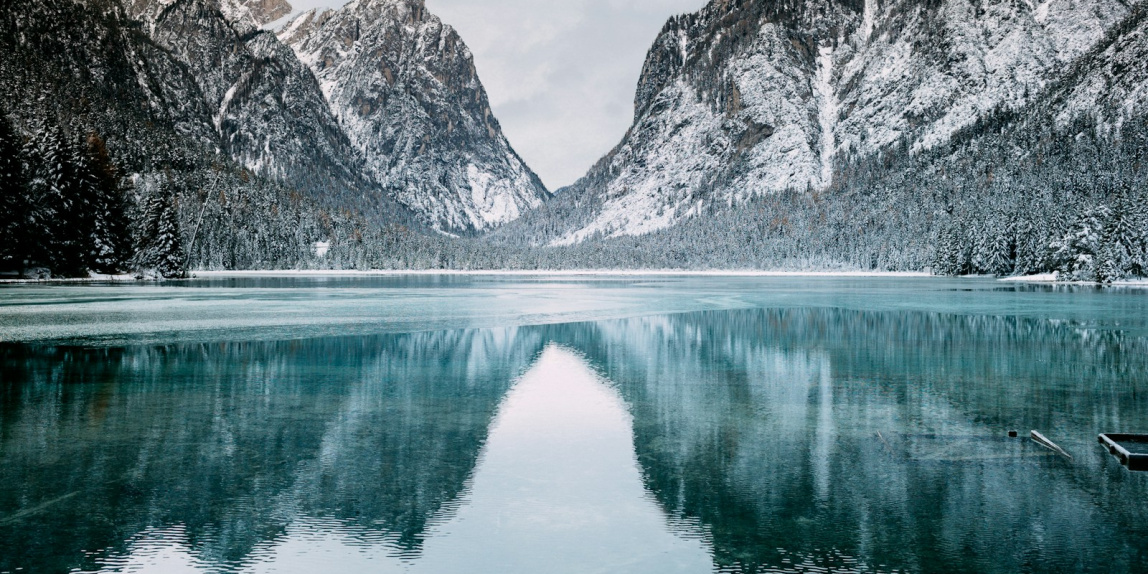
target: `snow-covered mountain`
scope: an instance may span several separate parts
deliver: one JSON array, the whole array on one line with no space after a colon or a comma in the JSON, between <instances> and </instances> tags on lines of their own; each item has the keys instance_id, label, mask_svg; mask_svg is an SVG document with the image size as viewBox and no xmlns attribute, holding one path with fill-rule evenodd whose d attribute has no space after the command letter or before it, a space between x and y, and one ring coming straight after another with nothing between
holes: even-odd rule
<instances>
[{"instance_id":1,"label":"snow-covered mountain","mask_svg":"<svg viewBox=\"0 0 1148 574\"><path fill-rule=\"evenodd\" d=\"M713 203L726 203L785 190L824 190L833 183L836 171L851 160L873 156L892 143L904 143L917 152L945 143L953 133L1000 109L1019 109L1030 104L1131 12L1123 0L943 0L932 2L901 0L766 2L751 0L714 0L698 12L670 19L650 50L636 94L634 124L620 143L576 184L558 194L547 241L563 245L595 236L639 235L670 226ZM1087 98L1112 98L1106 85L1083 83L1069 108L1088 107ZM1108 60L1117 62L1127 59L1116 47ZM1128 102L1137 102L1138 91L1122 93Z\"/></svg>"},{"instance_id":2,"label":"snow-covered mountain","mask_svg":"<svg viewBox=\"0 0 1148 574\"><path fill-rule=\"evenodd\" d=\"M200 157L205 153L238 164L255 176L296 191L332 209L344 209L377 224L467 234L485 231L516 218L551 196L509 145L491 111L470 54L456 32L428 13L422 3L396 0L355 2L338 11L304 13L279 36L260 27L291 12L287 0L53 0L28 11L16 5L0 14L13 32L3 46L25 70L13 71L8 108L40 107L27 81L29 72L42 76L49 92L58 89L73 75L81 92L108 91L107 106L82 105L79 115L106 114L102 120L85 119L88 128L110 137L114 153L122 132L126 139L140 139L124 132L126 118L140 115L140 123L156 127L169 150L136 146L137 159L145 165L165 165L172 149ZM52 45L58 55L50 66L35 64L34 45ZM89 30L90 39L77 37L73 29ZM54 27L64 35L48 37Z\"/></svg>"},{"instance_id":3,"label":"snow-covered mountain","mask_svg":"<svg viewBox=\"0 0 1148 574\"><path fill-rule=\"evenodd\" d=\"M1131 17L1109 32L1106 38L1072 66L1050 95L1047 107L1060 128L1082 119L1095 123L1100 130L1111 134L1119 133L1124 123L1148 116L1148 8L1139 3Z\"/></svg>"},{"instance_id":4,"label":"snow-covered mountain","mask_svg":"<svg viewBox=\"0 0 1148 574\"><path fill-rule=\"evenodd\" d=\"M254 173L320 195L348 195L336 203L371 210L379 201L362 201L357 191L367 187L359 175L362 161L335 120L312 73L273 34L258 28L269 17L279 12L273 3L266 3L271 14L264 14L263 2L255 0L123 0L129 15L142 23L150 39L182 64L184 74L194 82L197 93L188 95L200 101L209 117L193 116L182 119L184 123L208 123L214 142L225 154Z\"/></svg>"},{"instance_id":5,"label":"snow-covered mountain","mask_svg":"<svg viewBox=\"0 0 1148 574\"><path fill-rule=\"evenodd\" d=\"M471 54L456 32L428 12L422 0L357 0L338 10L310 11L296 18L277 34L315 74L336 118L375 179L399 201L426 219L433 227L446 232L481 232L507 222L540 205L550 195L539 179L522 161L503 136L477 75Z\"/></svg>"}]
</instances>

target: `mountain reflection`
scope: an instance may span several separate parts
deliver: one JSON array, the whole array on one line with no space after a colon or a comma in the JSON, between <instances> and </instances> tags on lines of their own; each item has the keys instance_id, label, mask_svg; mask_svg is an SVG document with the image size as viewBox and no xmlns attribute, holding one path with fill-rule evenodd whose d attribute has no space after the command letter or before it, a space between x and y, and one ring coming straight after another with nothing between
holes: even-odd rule
<instances>
[{"instance_id":1,"label":"mountain reflection","mask_svg":"<svg viewBox=\"0 0 1148 574\"><path fill-rule=\"evenodd\" d=\"M144 529L180 525L189 547L205 563L234 567L244 564L257 546L283 536L295 516L327 517L383 533L398 554L417 553L428 520L459 495L472 469L502 395L542 346L539 338L510 331L466 331L297 342L209 345L105 351L8 347L4 351L0 508L0 572L24 565L27 571L65 572L74 567L96 570L103 555L121 553L126 540Z\"/></svg>"},{"instance_id":2,"label":"mountain reflection","mask_svg":"<svg viewBox=\"0 0 1148 574\"><path fill-rule=\"evenodd\" d=\"M710 312L565 325L295 341L99 350L0 346L0 571L62 572L127 564L146 547L178 548L191 569L247 570L359 546L363 567L448 572L492 569L519 551L523 561L551 559L573 566L613 555L608 542L627 541L634 554L671 549L683 570L764 571L1137 571L1148 557L1148 482L1119 468L1094 442L1097 432L1148 430L1148 345L1143 339L1044 320L830 309L789 309ZM530 549L530 536L500 530L489 519L519 501L518 518L563 520L570 530L561 557ZM1068 462L1026 440L1006 438L1008 429L1045 431L1075 457ZM576 382L590 407L546 403L563 377ZM631 522L581 520L570 512L605 500ZM603 453L567 442L581 419L586 433L599 432Z\"/></svg>"},{"instance_id":3,"label":"mountain reflection","mask_svg":"<svg viewBox=\"0 0 1148 574\"><path fill-rule=\"evenodd\" d=\"M1142 341L1050 323L996 318L808 309L709 313L603 323L596 359L633 408L636 448L650 488L669 515L701 522L712 540L716 566L734 571L894 569L927 572L1138 571L1148 548L1148 490L1140 476L1127 476L1095 443L1096 434L1110 428L1143 428L1148 421L1144 391L1148 376L1148 349ZM1048 429L1076 458L1069 464L1026 440L1006 439L1006 429Z\"/></svg>"}]
</instances>

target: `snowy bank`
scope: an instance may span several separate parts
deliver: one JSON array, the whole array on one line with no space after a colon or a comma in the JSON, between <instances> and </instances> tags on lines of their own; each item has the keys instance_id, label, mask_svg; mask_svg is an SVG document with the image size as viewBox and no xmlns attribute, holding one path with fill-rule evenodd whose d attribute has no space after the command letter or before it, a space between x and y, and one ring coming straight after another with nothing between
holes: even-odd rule
<instances>
[{"instance_id":1,"label":"snowy bank","mask_svg":"<svg viewBox=\"0 0 1148 574\"><path fill-rule=\"evenodd\" d=\"M263 277L360 277L383 276L677 276L752 277L846 277L869 278L881 277L898 278L916 278L933 277L932 274L920 272L827 271L700 271L678 270L462 270L382 270L360 271L336 270L286 270L278 271L266 270L262 271L199 271L192 273L192 278L240 278Z\"/></svg>"},{"instance_id":2,"label":"snowy bank","mask_svg":"<svg viewBox=\"0 0 1148 574\"><path fill-rule=\"evenodd\" d=\"M135 275L127 274L107 275L92 273L89 277L71 278L32 278L0 277L0 284L52 283L94 283L117 282L135 282L140 280Z\"/></svg>"},{"instance_id":3,"label":"snowy bank","mask_svg":"<svg viewBox=\"0 0 1148 574\"><path fill-rule=\"evenodd\" d=\"M1010 277L999 279L1003 282L1033 283L1065 285L1101 286L1101 284L1095 282L1077 281L1060 281L1058 273L1048 273L1023 276ZM1131 279L1129 280L1116 281L1103 285L1107 287L1133 287L1148 288L1148 279Z\"/></svg>"}]
</instances>

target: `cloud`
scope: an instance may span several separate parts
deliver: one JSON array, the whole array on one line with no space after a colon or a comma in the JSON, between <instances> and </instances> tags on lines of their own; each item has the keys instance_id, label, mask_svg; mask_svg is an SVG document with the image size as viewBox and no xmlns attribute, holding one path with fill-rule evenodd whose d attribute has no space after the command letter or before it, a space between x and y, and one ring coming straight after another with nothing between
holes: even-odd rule
<instances>
[{"instance_id":1,"label":"cloud","mask_svg":"<svg viewBox=\"0 0 1148 574\"><path fill-rule=\"evenodd\" d=\"M429 10L457 29L474 54L479 74L488 92L495 113L512 145L552 190L571 183L584 174L590 166L617 144L632 122L634 93L647 50L666 21L673 14L700 9L704 0L565 0L561 2L540 2L536 0L426 0Z\"/></svg>"},{"instance_id":2,"label":"cloud","mask_svg":"<svg viewBox=\"0 0 1148 574\"><path fill-rule=\"evenodd\" d=\"M665 22L671 15L699 9L705 0L565 0L558 2L531 0L426 0L428 9L457 30L474 55L479 76L487 90L494 111L512 145L552 190L581 178L589 167L618 143L632 122L634 93L647 50ZM293 3L298 11L331 4L330 0L299 0Z\"/></svg>"}]
</instances>

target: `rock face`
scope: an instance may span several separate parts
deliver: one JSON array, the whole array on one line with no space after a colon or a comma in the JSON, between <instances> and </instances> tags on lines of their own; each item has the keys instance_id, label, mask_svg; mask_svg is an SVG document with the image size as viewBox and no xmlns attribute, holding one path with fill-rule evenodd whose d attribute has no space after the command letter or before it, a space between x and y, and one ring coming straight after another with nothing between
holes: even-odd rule
<instances>
[{"instance_id":1,"label":"rock face","mask_svg":"<svg viewBox=\"0 0 1148 574\"><path fill-rule=\"evenodd\" d=\"M286 0L248 0L244 5L254 20L260 24L266 24L287 16L292 12L293 8Z\"/></svg>"},{"instance_id":2,"label":"rock face","mask_svg":"<svg viewBox=\"0 0 1148 574\"><path fill-rule=\"evenodd\" d=\"M231 0L129 0L126 5L130 14L144 23L151 39L180 62L198 87L199 96L210 113L209 123L223 152L256 174L320 194L342 194L351 198L359 194L345 190L362 188L359 158L331 113L311 72L271 33L260 30L256 11L264 2ZM370 209L372 205L347 205Z\"/></svg>"},{"instance_id":3,"label":"rock face","mask_svg":"<svg viewBox=\"0 0 1148 574\"><path fill-rule=\"evenodd\" d=\"M314 73L333 112L373 178L403 204L422 216L433 228L450 233L480 232L518 218L522 213L541 204L550 195L539 179L522 161L503 136L477 76L471 54L454 30L427 12L422 0L357 0L339 10L306 12L290 22L278 35Z\"/></svg>"},{"instance_id":4,"label":"rock face","mask_svg":"<svg viewBox=\"0 0 1148 574\"><path fill-rule=\"evenodd\" d=\"M732 202L752 196L787 190L823 190L833 182L836 169L854 159L873 156L891 144L904 143L917 152L947 141L954 132L1001 108L1023 108L1038 96L1130 13L1129 5L1118 0L1048 0L1042 3L992 0L884 0L772 3L750 0L713 0L699 12L670 19L649 53L636 94L634 124L620 144L577 183L558 194L560 220L546 225L553 230L549 242L566 245L594 236L638 235L668 227L713 202ZM1092 84L1095 98L1109 97L1099 84ZM1140 92L1120 92L1132 102Z\"/></svg>"},{"instance_id":5,"label":"rock face","mask_svg":"<svg viewBox=\"0 0 1148 574\"><path fill-rule=\"evenodd\" d=\"M1049 99L1048 111L1054 116L1057 126L1066 126L1082 118L1090 119L1110 133L1118 133L1125 123L1148 114L1148 7L1140 3L1134 10L1134 14L1109 33L1107 38L1072 66Z\"/></svg>"}]
</instances>

